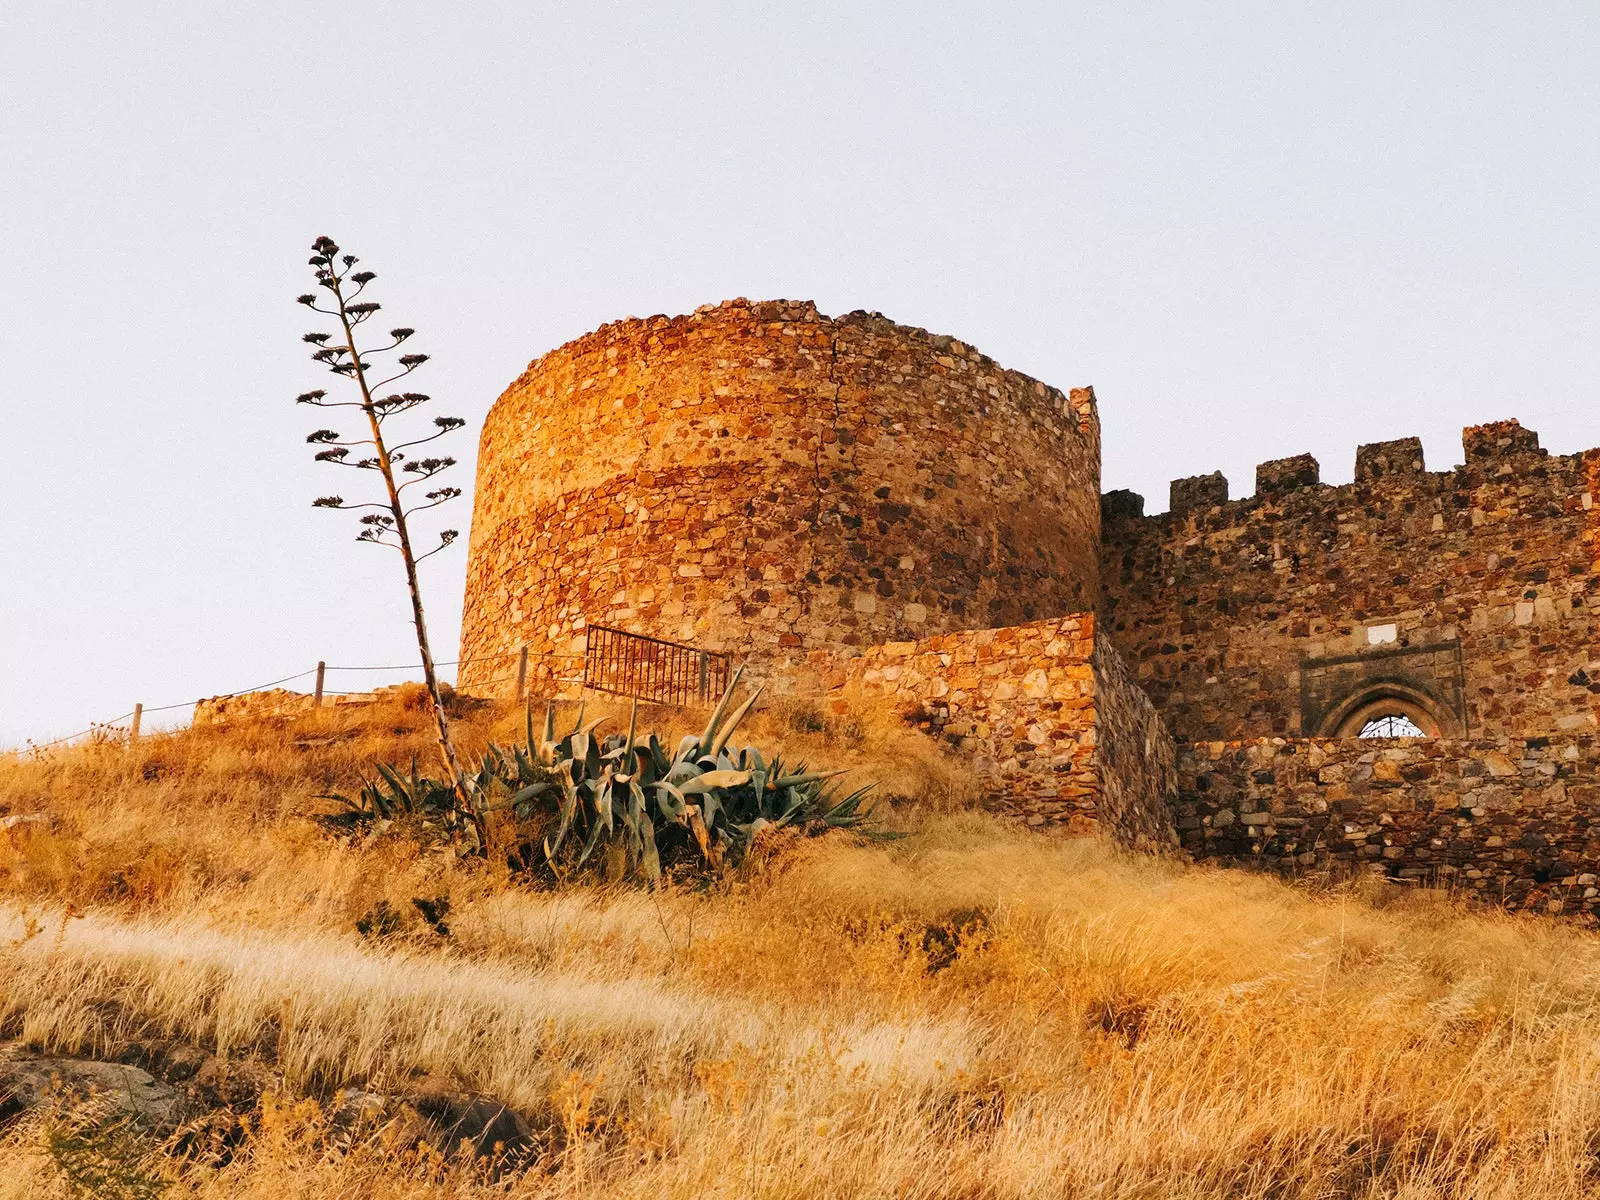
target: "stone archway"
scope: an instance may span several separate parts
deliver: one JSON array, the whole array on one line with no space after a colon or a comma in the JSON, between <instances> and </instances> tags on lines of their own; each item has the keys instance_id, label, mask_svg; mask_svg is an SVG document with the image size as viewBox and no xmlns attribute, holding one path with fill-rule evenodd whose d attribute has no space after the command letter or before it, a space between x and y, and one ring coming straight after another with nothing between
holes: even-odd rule
<instances>
[{"instance_id":1,"label":"stone archway","mask_svg":"<svg viewBox=\"0 0 1600 1200\"><path fill-rule=\"evenodd\" d=\"M1371 684L1353 693L1327 711L1315 732L1316 737L1358 737L1370 723L1386 717L1401 718L1420 729L1423 736L1434 737L1461 736L1454 713L1430 694L1412 685L1396 681L1384 681Z\"/></svg>"}]
</instances>

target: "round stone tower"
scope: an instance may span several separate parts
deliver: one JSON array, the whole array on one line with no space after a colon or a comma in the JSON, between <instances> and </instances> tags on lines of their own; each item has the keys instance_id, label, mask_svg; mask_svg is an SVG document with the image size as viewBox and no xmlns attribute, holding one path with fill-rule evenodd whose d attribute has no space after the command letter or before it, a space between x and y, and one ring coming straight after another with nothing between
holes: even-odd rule
<instances>
[{"instance_id":1,"label":"round stone tower","mask_svg":"<svg viewBox=\"0 0 1600 1200\"><path fill-rule=\"evenodd\" d=\"M496 402L482 429L463 618L461 686L469 692L507 674L507 657L526 644L535 655L581 652L587 624L595 623L770 661L808 650L862 646L959 629L996 627L1093 608L1098 595L1099 427L1091 389L1065 393L999 365L961 342L861 312L826 318L807 302L736 300L673 318L628 319L604 326L535 360Z\"/></svg>"}]
</instances>

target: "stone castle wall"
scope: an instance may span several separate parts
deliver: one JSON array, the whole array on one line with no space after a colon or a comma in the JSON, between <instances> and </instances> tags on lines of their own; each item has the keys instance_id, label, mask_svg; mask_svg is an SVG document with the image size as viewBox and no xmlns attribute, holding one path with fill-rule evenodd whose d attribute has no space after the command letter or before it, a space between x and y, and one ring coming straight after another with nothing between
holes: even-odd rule
<instances>
[{"instance_id":1,"label":"stone castle wall","mask_svg":"<svg viewBox=\"0 0 1600 1200\"><path fill-rule=\"evenodd\" d=\"M1099 820L1118 842L1135 849L1164 851L1178 848L1173 807L1177 788L1176 745L1149 698L1136 682L1108 637L1097 629L1093 659L1096 762L1099 791Z\"/></svg>"},{"instance_id":2,"label":"stone castle wall","mask_svg":"<svg viewBox=\"0 0 1600 1200\"><path fill-rule=\"evenodd\" d=\"M964 755L981 782L987 807L1035 826L1086 834L1100 828L1122 844L1152 849L1173 847L1174 746L1147 698L1127 676L1108 641L1096 638L1093 613L1082 613L1016 627L952 632L917 641L884 644L842 662L832 690L840 706L866 697L887 704Z\"/></svg>"},{"instance_id":3,"label":"stone castle wall","mask_svg":"<svg viewBox=\"0 0 1600 1200\"><path fill-rule=\"evenodd\" d=\"M1168 513L1148 517L1132 492L1099 493L1099 424L1091 389L1064 393L998 365L962 343L860 312L830 319L805 302L736 300L680 317L617 321L538 358L495 404L482 433L463 625L461 687L487 693L523 645L534 695L568 689L591 622L731 653L786 689L883 701L959 750L975 767L990 807L1037 827L1105 831L1127 846L1183 848L1199 858L1298 869L1371 868L1396 879L1449 884L1514 906L1600 913L1600 831L1592 841L1600 686L1600 451L1552 457L1514 420L1466 429L1462 467L1428 473L1417 438L1360 447L1353 484L1329 487L1309 454L1260 465L1253 497L1233 502L1220 473L1173 481ZM1439 737L1379 743L1344 737L1381 710L1411 714Z\"/></svg>"},{"instance_id":4,"label":"stone castle wall","mask_svg":"<svg viewBox=\"0 0 1600 1200\"><path fill-rule=\"evenodd\" d=\"M1258 467L1255 496L1231 502L1220 474L1173 482L1169 513L1144 517L1140 496L1114 491L1104 498L1102 621L1105 629L1179 741L1331 733L1349 704L1372 691L1422 699L1446 736L1497 736L1594 731L1600 679L1600 576L1596 570L1595 473L1600 451L1557 457L1538 450L1537 436L1511 420L1464 431L1465 466L1427 473L1416 438L1361 447L1353 484L1322 486L1315 461L1307 454Z\"/></svg>"},{"instance_id":5,"label":"stone castle wall","mask_svg":"<svg viewBox=\"0 0 1600 1200\"><path fill-rule=\"evenodd\" d=\"M1093 607L1099 591L1099 426L1091 390L1064 393L999 365L957 340L894 324L875 313L826 318L807 303L734 301L685 316L625 320L601 328L537 359L496 403L482 430L461 645L463 689L479 686L474 664L528 645L534 653L580 651L590 621L779 664L811 650L873 645L956 629L1013 625Z\"/></svg>"},{"instance_id":6,"label":"stone castle wall","mask_svg":"<svg viewBox=\"0 0 1600 1200\"><path fill-rule=\"evenodd\" d=\"M1490 905L1594 916L1600 912L1600 747L1587 735L1491 739L1260 739L1238 742L1201 742L1179 747L1177 821L1182 844L1195 858L1293 872L1308 870L1368 871L1401 881L1449 887Z\"/></svg>"}]
</instances>

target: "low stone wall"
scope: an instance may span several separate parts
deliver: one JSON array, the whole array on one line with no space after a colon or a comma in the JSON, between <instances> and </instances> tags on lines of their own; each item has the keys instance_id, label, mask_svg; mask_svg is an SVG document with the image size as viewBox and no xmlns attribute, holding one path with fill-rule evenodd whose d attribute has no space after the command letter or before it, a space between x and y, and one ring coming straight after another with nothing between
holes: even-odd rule
<instances>
[{"instance_id":1,"label":"low stone wall","mask_svg":"<svg viewBox=\"0 0 1600 1200\"><path fill-rule=\"evenodd\" d=\"M1169 804L1174 749L1148 700L1127 675L1108 642L1096 640L1094 614L1081 614L1005 628L964 631L872 647L834 669L831 693L841 710L852 699L876 699L898 708L909 720L950 743L968 759L984 784L987 806L1032 825L1085 834L1101 828L1119 841L1147 848L1174 845Z\"/></svg>"},{"instance_id":2,"label":"low stone wall","mask_svg":"<svg viewBox=\"0 0 1600 1200\"><path fill-rule=\"evenodd\" d=\"M262 691L204 699L196 702L191 723L196 727L210 725L224 724L232 721L295 717L311 711L313 695L283 689L272 689Z\"/></svg>"},{"instance_id":3,"label":"low stone wall","mask_svg":"<svg viewBox=\"0 0 1600 1200\"><path fill-rule=\"evenodd\" d=\"M1519 739L1271 739L1179 745L1177 824L1183 847L1196 858L1286 871L1325 870L1378 873L1388 878L1456 889L1484 902L1515 908L1596 916L1600 911L1600 749L1591 735L1570 735Z\"/></svg>"},{"instance_id":4,"label":"low stone wall","mask_svg":"<svg viewBox=\"0 0 1600 1200\"><path fill-rule=\"evenodd\" d=\"M270 689L262 691L215 697L196 702L192 720L194 726L218 725L236 721L297 718L314 711L314 695L282 689ZM322 701L325 707L367 706L392 697L396 689L391 687L372 692L335 695L325 694Z\"/></svg>"}]
</instances>

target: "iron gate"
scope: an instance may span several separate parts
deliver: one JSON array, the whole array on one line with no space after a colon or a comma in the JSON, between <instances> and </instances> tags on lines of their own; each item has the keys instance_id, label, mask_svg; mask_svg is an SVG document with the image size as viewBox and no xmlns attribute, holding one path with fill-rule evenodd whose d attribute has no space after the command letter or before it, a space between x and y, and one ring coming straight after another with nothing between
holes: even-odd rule
<instances>
[{"instance_id":1,"label":"iron gate","mask_svg":"<svg viewBox=\"0 0 1600 1200\"><path fill-rule=\"evenodd\" d=\"M731 673L729 656L684 644L642 636L602 625L587 626L583 687L659 703L679 705L708 702L726 691Z\"/></svg>"}]
</instances>

